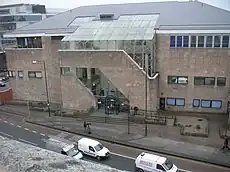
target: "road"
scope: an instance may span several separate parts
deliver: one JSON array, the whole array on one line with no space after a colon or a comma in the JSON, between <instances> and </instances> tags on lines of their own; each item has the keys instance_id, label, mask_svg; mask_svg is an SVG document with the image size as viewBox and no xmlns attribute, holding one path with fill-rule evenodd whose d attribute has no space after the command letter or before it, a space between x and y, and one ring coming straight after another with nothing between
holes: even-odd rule
<instances>
[{"instance_id":1,"label":"road","mask_svg":"<svg viewBox=\"0 0 230 172\"><path fill-rule=\"evenodd\" d=\"M42 148L46 148L46 144L45 140L53 136L57 136L61 131L53 130L28 124L27 124L22 121L23 117L13 116L9 116L9 114L0 112L0 135L13 139ZM134 160L143 150L126 147L106 142L102 142L102 144L109 148L112 153L111 157L107 160L99 161L93 158L89 157L85 157L86 161L91 161L108 165L121 170L134 171ZM209 164L201 163L201 162L184 159L175 157L170 157L169 157L179 168L179 172L229 172L229 169ZM74 138L76 139L81 136L72 135L65 132L65 138Z\"/></svg>"}]
</instances>

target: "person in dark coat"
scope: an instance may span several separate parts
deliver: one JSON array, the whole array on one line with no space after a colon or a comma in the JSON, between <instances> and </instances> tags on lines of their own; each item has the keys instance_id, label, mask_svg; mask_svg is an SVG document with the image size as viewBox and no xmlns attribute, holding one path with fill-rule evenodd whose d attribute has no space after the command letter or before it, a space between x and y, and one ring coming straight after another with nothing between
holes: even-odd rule
<instances>
[{"instance_id":1,"label":"person in dark coat","mask_svg":"<svg viewBox=\"0 0 230 172\"><path fill-rule=\"evenodd\" d=\"M84 121L83 126L86 131L87 124L86 121Z\"/></svg>"},{"instance_id":2,"label":"person in dark coat","mask_svg":"<svg viewBox=\"0 0 230 172\"><path fill-rule=\"evenodd\" d=\"M226 147L229 151L230 149L228 145L228 137L226 136L224 141L224 145L222 149L224 150Z\"/></svg>"}]
</instances>

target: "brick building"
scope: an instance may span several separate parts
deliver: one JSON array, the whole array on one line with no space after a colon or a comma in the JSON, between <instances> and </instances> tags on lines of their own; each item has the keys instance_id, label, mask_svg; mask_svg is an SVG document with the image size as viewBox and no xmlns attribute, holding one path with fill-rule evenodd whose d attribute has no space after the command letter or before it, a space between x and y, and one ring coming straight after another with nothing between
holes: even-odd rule
<instances>
[{"instance_id":1,"label":"brick building","mask_svg":"<svg viewBox=\"0 0 230 172\"><path fill-rule=\"evenodd\" d=\"M97 104L97 99L113 94L121 99L128 99L132 107L136 106L140 109L145 109L147 99L147 110L155 110L159 109L166 110L202 112L226 113L228 104L230 71L229 65L230 61L230 12L196 1L187 2L160 2L88 6L82 6L46 19L37 23L21 28L9 34L5 34L5 37L17 37L17 48L11 48L6 50L10 81L13 91L14 99L46 101L46 91L44 83L44 63L46 68L48 84L48 93L51 103L61 103L63 108L74 109L86 111ZM39 63L32 63L34 60Z\"/></svg>"}]
</instances>

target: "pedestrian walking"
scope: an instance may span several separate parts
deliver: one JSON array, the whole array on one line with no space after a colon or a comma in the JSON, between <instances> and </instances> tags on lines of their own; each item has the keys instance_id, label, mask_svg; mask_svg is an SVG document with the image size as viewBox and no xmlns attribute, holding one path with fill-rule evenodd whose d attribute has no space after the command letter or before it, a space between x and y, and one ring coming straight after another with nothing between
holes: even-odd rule
<instances>
[{"instance_id":1,"label":"pedestrian walking","mask_svg":"<svg viewBox=\"0 0 230 172\"><path fill-rule=\"evenodd\" d=\"M87 124L85 120L83 124L84 130L86 130Z\"/></svg>"},{"instance_id":2,"label":"pedestrian walking","mask_svg":"<svg viewBox=\"0 0 230 172\"><path fill-rule=\"evenodd\" d=\"M228 145L228 137L226 136L224 141L224 145L222 149L224 150L226 147L229 151L230 149Z\"/></svg>"}]
</instances>

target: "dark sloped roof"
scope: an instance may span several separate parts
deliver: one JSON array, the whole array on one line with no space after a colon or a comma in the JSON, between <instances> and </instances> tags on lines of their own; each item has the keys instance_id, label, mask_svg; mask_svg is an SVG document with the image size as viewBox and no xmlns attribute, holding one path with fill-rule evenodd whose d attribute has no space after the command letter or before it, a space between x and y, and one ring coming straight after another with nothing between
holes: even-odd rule
<instances>
[{"instance_id":1,"label":"dark sloped roof","mask_svg":"<svg viewBox=\"0 0 230 172\"><path fill-rule=\"evenodd\" d=\"M114 14L118 15L127 14L146 14L159 13L160 15L158 20L156 26L164 29L171 29L170 27L174 28L178 28L178 26L189 26L194 25L193 29L200 29L200 26L212 26L212 30L217 25L222 25L221 28L225 28L225 25L229 30L230 22L230 12L198 1L176 2L169 1L171 2L157 2L139 3L117 4L103 5L85 6L79 7L69 11L62 13L58 14L54 16L33 24L20 28L13 32L13 34L28 33L44 33L44 30L49 31L49 33L57 33L61 29L63 33L66 27L68 28L69 24L78 16L96 16L99 14ZM76 29L76 28L66 29L67 33Z\"/></svg>"}]
</instances>

